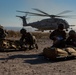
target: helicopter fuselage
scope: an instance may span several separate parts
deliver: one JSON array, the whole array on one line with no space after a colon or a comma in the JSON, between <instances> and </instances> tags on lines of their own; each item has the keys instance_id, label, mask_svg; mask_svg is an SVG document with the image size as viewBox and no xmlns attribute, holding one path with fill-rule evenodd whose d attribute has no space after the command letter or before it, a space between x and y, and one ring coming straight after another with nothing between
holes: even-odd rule
<instances>
[{"instance_id":1,"label":"helicopter fuselage","mask_svg":"<svg viewBox=\"0 0 76 75\"><path fill-rule=\"evenodd\" d=\"M38 29L39 30L52 30L57 29L58 25L59 24L63 24L64 25L64 29L68 29L69 27L69 25L67 21L63 19L56 18L54 19L44 19L40 21L35 22L26 24L26 26L30 26Z\"/></svg>"}]
</instances>

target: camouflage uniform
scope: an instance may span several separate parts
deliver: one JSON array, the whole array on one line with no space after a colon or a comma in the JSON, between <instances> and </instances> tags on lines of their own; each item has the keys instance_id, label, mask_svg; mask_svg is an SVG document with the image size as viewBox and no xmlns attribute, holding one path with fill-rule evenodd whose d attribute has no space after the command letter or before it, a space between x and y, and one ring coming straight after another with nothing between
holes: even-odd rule
<instances>
[{"instance_id":1,"label":"camouflage uniform","mask_svg":"<svg viewBox=\"0 0 76 75\"><path fill-rule=\"evenodd\" d=\"M29 49L31 49L31 47L33 44L33 39L32 35L28 32L27 33L25 29L21 29L20 32L22 35L20 39L21 44L21 48L23 44L29 44Z\"/></svg>"}]
</instances>

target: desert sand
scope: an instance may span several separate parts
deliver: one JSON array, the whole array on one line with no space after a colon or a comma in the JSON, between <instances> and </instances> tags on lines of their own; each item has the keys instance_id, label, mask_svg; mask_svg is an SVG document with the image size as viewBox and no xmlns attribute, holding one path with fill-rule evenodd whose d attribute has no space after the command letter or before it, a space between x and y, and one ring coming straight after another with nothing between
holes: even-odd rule
<instances>
[{"instance_id":1,"label":"desert sand","mask_svg":"<svg viewBox=\"0 0 76 75\"><path fill-rule=\"evenodd\" d=\"M76 75L76 59L67 60L63 61L54 61L46 59L42 56L38 55L41 53L42 53L44 48L47 47L51 46L52 41L48 38L44 39L37 39L37 41L39 48L37 49L28 50L24 51L20 51L6 52L0 52L0 75Z\"/></svg>"}]
</instances>

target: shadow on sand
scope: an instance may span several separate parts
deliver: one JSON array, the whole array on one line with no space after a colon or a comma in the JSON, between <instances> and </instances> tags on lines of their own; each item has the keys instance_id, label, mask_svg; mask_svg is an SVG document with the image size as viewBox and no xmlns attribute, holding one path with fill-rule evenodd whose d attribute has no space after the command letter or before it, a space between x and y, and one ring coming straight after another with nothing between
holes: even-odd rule
<instances>
[{"instance_id":1,"label":"shadow on sand","mask_svg":"<svg viewBox=\"0 0 76 75\"><path fill-rule=\"evenodd\" d=\"M24 63L36 64L47 63L53 63L62 62L66 61L75 60L75 57L71 56L72 57L68 57L58 58L53 60L43 57L38 57L37 59L29 60L25 60Z\"/></svg>"},{"instance_id":2,"label":"shadow on sand","mask_svg":"<svg viewBox=\"0 0 76 75\"><path fill-rule=\"evenodd\" d=\"M71 56L72 57L68 57L64 58L66 57L62 58L58 58L54 60L49 60L51 59L44 58L44 56L39 56L39 54L24 55L20 54L21 55L16 55L10 56L7 58L0 58L0 60L7 60L19 58L23 58L23 63L35 64L33 65L37 64L48 63L54 63L66 61L75 60L75 57Z\"/></svg>"},{"instance_id":3,"label":"shadow on sand","mask_svg":"<svg viewBox=\"0 0 76 75\"><path fill-rule=\"evenodd\" d=\"M28 49L24 48L26 49L0 49L0 52L13 52L22 51L26 51Z\"/></svg>"}]
</instances>

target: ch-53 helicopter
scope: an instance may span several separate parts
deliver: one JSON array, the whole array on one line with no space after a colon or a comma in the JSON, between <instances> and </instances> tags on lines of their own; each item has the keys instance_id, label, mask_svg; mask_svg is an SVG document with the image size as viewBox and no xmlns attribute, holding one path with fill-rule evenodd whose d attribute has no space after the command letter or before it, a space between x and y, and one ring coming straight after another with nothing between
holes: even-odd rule
<instances>
[{"instance_id":1,"label":"ch-53 helicopter","mask_svg":"<svg viewBox=\"0 0 76 75\"><path fill-rule=\"evenodd\" d=\"M57 28L58 26L58 24L64 24L64 29L66 29L67 30L70 26L68 23L67 21L61 18L61 17L65 18L69 18L71 16L65 16L63 15L62 17L62 14L68 13L72 11L68 10L67 10L60 13L56 15L51 15L39 9L35 9L33 10L40 12L38 13L29 12L21 11L16 10L18 11L16 12L26 13L26 16L17 16L15 17L20 17L21 18L23 22L23 26L30 26L36 28L41 31L48 30L53 30ZM33 16L40 16L45 17L49 17L51 18L41 20L41 21L34 22L32 23L28 23L28 25L26 21L27 17L26 19L27 14L29 14ZM76 25L71 25L71 26L75 26Z\"/></svg>"}]
</instances>

